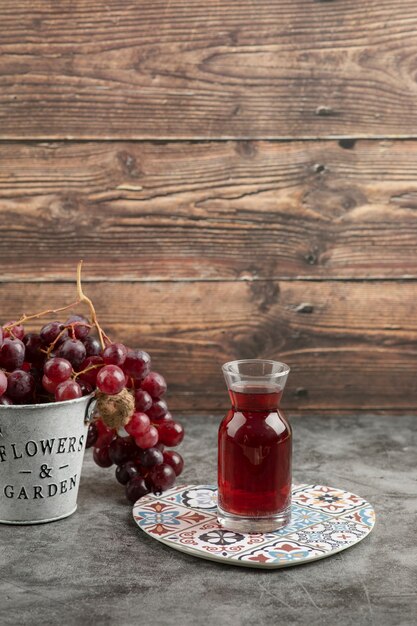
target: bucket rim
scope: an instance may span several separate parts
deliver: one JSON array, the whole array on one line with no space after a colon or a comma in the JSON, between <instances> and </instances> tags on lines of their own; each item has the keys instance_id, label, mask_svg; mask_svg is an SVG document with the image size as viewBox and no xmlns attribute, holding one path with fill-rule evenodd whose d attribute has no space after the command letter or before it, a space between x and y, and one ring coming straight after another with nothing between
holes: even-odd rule
<instances>
[{"instance_id":1,"label":"bucket rim","mask_svg":"<svg viewBox=\"0 0 417 626\"><path fill-rule=\"evenodd\" d=\"M67 406L75 404L80 403L86 400L91 400L95 395L95 390L89 394L81 397L69 400L54 402L41 403L33 404L20 404L4 405L0 405L0 413L12 410L27 410L29 411L39 409L50 409L59 407L63 406Z\"/></svg>"}]
</instances>

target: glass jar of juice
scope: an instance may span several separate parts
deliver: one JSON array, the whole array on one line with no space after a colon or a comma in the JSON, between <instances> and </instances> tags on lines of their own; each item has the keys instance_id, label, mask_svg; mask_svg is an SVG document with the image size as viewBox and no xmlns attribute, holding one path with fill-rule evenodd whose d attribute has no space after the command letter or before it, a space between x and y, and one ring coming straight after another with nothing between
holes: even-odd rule
<instances>
[{"instance_id":1,"label":"glass jar of juice","mask_svg":"<svg viewBox=\"0 0 417 626\"><path fill-rule=\"evenodd\" d=\"M267 532L276 530L288 524L291 516L291 478L292 436L291 429L283 412L279 406L290 368L284 363L268 360L249 359L229 362L222 366L232 406L221 423L218 438L218 521L224 528L244 532Z\"/></svg>"}]
</instances>

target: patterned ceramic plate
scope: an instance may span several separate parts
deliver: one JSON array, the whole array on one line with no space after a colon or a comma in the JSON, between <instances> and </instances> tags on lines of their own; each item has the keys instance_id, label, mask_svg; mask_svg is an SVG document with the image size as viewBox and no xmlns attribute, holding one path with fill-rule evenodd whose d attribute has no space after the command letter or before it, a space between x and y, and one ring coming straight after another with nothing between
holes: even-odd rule
<instances>
[{"instance_id":1,"label":"patterned ceramic plate","mask_svg":"<svg viewBox=\"0 0 417 626\"><path fill-rule=\"evenodd\" d=\"M151 495L142 498L134 505L133 516L139 527L152 537L175 549L198 557L233 565L268 568L279 568L324 558L352 546L366 537L374 527L375 515L372 506L362 498L344 490L318 485L294 485L292 495L292 518L290 524L278 531L267 533L241 533L225 530L218 524L216 516L217 488L212 485L189 485L176 487L159 496Z\"/></svg>"}]
</instances>

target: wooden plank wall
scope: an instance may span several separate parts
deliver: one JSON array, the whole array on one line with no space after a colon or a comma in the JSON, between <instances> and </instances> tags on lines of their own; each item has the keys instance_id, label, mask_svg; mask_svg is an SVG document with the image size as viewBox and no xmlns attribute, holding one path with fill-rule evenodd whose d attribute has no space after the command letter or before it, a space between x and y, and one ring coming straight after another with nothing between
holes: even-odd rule
<instances>
[{"instance_id":1,"label":"wooden plank wall","mask_svg":"<svg viewBox=\"0 0 417 626\"><path fill-rule=\"evenodd\" d=\"M84 258L86 290L95 300L104 325L121 340L147 348L170 383L170 403L177 410L220 410L227 402L219 367L226 360L242 357L282 358L293 367L284 403L294 411L387 410L413 411L416 407L417 305L417 4L412 0L370 0L364 4L351 0L155 0L150 1L22 0L14 4L0 0L0 318L8 319L22 312L72 300L75 263Z\"/></svg>"}]
</instances>

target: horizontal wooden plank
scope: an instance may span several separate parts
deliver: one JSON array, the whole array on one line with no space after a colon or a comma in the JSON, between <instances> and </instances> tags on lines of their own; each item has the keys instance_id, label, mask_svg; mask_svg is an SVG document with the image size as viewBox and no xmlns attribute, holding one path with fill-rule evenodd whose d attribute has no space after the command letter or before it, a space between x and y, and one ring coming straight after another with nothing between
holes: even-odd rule
<instances>
[{"instance_id":1,"label":"horizontal wooden plank","mask_svg":"<svg viewBox=\"0 0 417 626\"><path fill-rule=\"evenodd\" d=\"M298 0L218 0L212 3L201 0L139 0L129 3L113 0L45 2L41 0L22 0L12 5L3 1L0 6L0 36L2 47L0 62L0 137L16 139L41 138L260 138L352 136L416 136L417 111L415 69L417 6L413 0L324 1Z\"/></svg>"},{"instance_id":2,"label":"horizontal wooden plank","mask_svg":"<svg viewBox=\"0 0 417 626\"><path fill-rule=\"evenodd\" d=\"M175 410L219 410L228 404L220 369L221 363L236 358L271 358L285 360L292 368L285 396L285 405L295 410L370 409L395 409L414 410L416 403L417 313L417 283L315 283L258 281L250 283L94 283L87 285L85 289L94 300L103 325L115 339L149 350L154 360L154 366L167 377L170 387L170 403ZM68 284L28 284L0 284L0 317L5 321L23 310L27 312L61 305L73 299L75 288Z\"/></svg>"},{"instance_id":3,"label":"horizontal wooden plank","mask_svg":"<svg viewBox=\"0 0 417 626\"><path fill-rule=\"evenodd\" d=\"M133 142L85 143L0 144L0 248L1 280L39 278L47 279L72 279L78 258L86 259L85 277L125 280L308 278L370 278L417 277L417 141L380 142L363 140L346 149L337 142L293 142L137 143Z\"/></svg>"}]
</instances>

